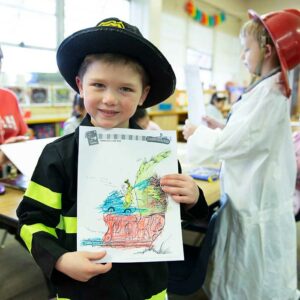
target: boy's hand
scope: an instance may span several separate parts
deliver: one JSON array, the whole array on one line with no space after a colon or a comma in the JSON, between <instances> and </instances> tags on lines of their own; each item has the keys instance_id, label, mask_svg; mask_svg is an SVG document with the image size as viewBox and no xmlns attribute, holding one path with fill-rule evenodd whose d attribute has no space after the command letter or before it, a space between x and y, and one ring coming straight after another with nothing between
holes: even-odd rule
<instances>
[{"instance_id":1,"label":"boy's hand","mask_svg":"<svg viewBox=\"0 0 300 300\"><path fill-rule=\"evenodd\" d=\"M193 205L197 203L199 196L199 190L193 178L187 175L183 174L169 174L171 175L166 175L161 178L160 183L163 191L167 193L171 196L173 200L179 203L183 203Z\"/></svg>"},{"instance_id":2,"label":"boy's hand","mask_svg":"<svg viewBox=\"0 0 300 300\"><path fill-rule=\"evenodd\" d=\"M78 252L68 252L62 255L57 261L55 267L57 270L63 273L76 280L80 281L85 282L97 275L108 272L112 267L112 263L108 263L104 264L92 262L98 260L104 257L106 253L105 251L99 252L76 251Z\"/></svg>"},{"instance_id":3,"label":"boy's hand","mask_svg":"<svg viewBox=\"0 0 300 300\"><path fill-rule=\"evenodd\" d=\"M197 126L189 122L191 121L187 120L186 119L185 124L183 127L183 136L185 140L189 140L187 139L196 131L197 127Z\"/></svg>"}]
</instances>

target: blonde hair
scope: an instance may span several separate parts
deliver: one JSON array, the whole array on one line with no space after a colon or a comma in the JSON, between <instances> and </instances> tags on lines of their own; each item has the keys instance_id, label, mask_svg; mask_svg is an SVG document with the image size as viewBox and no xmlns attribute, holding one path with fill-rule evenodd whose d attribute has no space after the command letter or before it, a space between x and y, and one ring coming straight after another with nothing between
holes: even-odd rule
<instances>
[{"instance_id":1,"label":"blonde hair","mask_svg":"<svg viewBox=\"0 0 300 300\"><path fill-rule=\"evenodd\" d=\"M247 21L242 27L240 33L240 39L242 39L249 35L253 36L257 41L259 43L260 47L261 48L265 47L266 44L270 44L274 48L274 44L270 36L265 28L260 21L256 21L252 19L252 20Z\"/></svg>"},{"instance_id":2,"label":"blonde hair","mask_svg":"<svg viewBox=\"0 0 300 300\"><path fill-rule=\"evenodd\" d=\"M121 54L107 53L102 53L98 54L93 54L86 56L81 65L78 72L78 76L82 79L88 67L91 63L95 61L100 60L106 63L111 64L118 63L126 65L131 67L140 74L142 82L143 88L144 88L150 84L150 83L149 77L143 66L136 60L130 57Z\"/></svg>"},{"instance_id":3,"label":"blonde hair","mask_svg":"<svg viewBox=\"0 0 300 300\"><path fill-rule=\"evenodd\" d=\"M273 57L272 59L275 67L280 66L280 63L279 58L274 44L269 34L264 26L260 21L251 19L251 20L247 21L242 27L240 33L240 38L241 40L250 35L254 37L258 43L261 49L265 48L266 45L270 45L274 51L272 51L273 53Z\"/></svg>"}]
</instances>

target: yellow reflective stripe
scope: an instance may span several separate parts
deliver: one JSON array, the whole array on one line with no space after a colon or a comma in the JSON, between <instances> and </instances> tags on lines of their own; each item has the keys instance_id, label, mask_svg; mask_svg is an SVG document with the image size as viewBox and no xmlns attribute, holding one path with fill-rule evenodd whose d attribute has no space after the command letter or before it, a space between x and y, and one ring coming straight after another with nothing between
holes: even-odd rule
<instances>
[{"instance_id":1,"label":"yellow reflective stripe","mask_svg":"<svg viewBox=\"0 0 300 300\"><path fill-rule=\"evenodd\" d=\"M69 234L76 233L77 233L77 217L70 217L60 215L60 221L56 228L64 231Z\"/></svg>"},{"instance_id":2,"label":"yellow reflective stripe","mask_svg":"<svg viewBox=\"0 0 300 300\"><path fill-rule=\"evenodd\" d=\"M55 228L44 226L46 225L39 223L35 223L37 224L29 225L23 225L21 229L20 235L21 237L24 241L29 251L31 252L32 244L32 238L34 233L42 231L47 233L57 238L57 234L56 233Z\"/></svg>"},{"instance_id":3,"label":"yellow reflective stripe","mask_svg":"<svg viewBox=\"0 0 300 300\"><path fill-rule=\"evenodd\" d=\"M27 189L25 193L25 196L29 197L47 206L51 207L55 209L61 209L61 193L58 193L54 192L47 188L32 181L30 181Z\"/></svg>"},{"instance_id":4,"label":"yellow reflective stripe","mask_svg":"<svg viewBox=\"0 0 300 300\"><path fill-rule=\"evenodd\" d=\"M165 300L166 294L167 294L167 290L163 290L163 291L155 295L148 299L145 300Z\"/></svg>"},{"instance_id":5,"label":"yellow reflective stripe","mask_svg":"<svg viewBox=\"0 0 300 300\"><path fill-rule=\"evenodd\" d=\"M155 295L148 299L145 300L165 300L166 298L167 291L165 290ZM70 300L72 299L66 298L61 298L57 296L58 297L55 299L59 300Z\"/></svg>"}]
</instances>

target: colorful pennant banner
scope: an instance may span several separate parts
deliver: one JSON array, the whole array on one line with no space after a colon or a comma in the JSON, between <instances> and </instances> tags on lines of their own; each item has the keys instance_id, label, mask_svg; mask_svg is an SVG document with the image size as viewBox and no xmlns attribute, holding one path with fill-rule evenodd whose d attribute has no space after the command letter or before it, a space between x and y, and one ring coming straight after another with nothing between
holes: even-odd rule
<instances>
[{"instance_id":1,"label":"colorful pennant banner","mask_svg":"<svg viewBox=\"0 0 300 300\"><path fill-rule=\"evenodd\" d=\"M202 11L194 5L194 1L190 0L186 2L185 8L186 12L196 21L200 23L205 26L213 27L218 25L222 23L226 20L226 14L223 12L218 13L220 14L209 15Z\"/></svg>"}]
</instances>

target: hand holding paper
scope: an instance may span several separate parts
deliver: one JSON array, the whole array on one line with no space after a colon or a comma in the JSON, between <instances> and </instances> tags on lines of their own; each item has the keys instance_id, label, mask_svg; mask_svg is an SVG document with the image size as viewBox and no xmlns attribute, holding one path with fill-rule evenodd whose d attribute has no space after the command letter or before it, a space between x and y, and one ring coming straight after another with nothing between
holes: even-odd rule
<instances>
[{"instance_id":1,"label":"hand holding paper","mask_svg":"<svg viewBox=\"0 0 300 300\"><path fill-rule=\"evenodd\" d=\"M101 264L96 264L94 261L98 260L104 257L106 253L105 251L94 252L80 251L74 252L68 252L62 255L58 260L55 266L56 269L61 272L78 281L85 282L97 275L102 274L107 272L111 269L112 265L111 263ZM73 262L76 261L76 263Z\"/></svg>"},{"instance_id":2,"label":"hand holding paper","mask_svg":"<svg viewBox=\"0 0 300 300\"><path fill-rule=\"evenodd\" d=\"M188 119L187 121L186 119L185 124L183 128L183 135L186 141L193 133L194 133L197 128L197 126L193 125Z\"/></svg>"}]
</instances>

